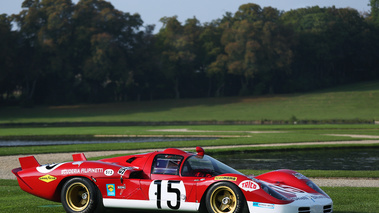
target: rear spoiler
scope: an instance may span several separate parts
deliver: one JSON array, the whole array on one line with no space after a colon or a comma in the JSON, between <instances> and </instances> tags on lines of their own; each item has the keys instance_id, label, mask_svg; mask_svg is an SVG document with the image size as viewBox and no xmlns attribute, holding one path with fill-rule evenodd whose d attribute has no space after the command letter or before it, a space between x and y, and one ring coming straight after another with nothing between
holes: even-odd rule
<instances>
[{"instance_id":1,"label":"rear spoiler","mask_svg":"<svg viewBox=\"0 0 379 213\"><path fill-rule=\"evenodd\" d=\"M20 164L22 169L26 169L31 168L39 167L40 165L37 160L36 160L34 156L29 156L25 157L20 157L19 160Z\"/></svg>"},{"instance_id":2,"label":"rear spoiler","mask_svg":"<svg viewBox=\"0 0 379 213\"><path fill-rule=\"evenodd\" d=\"M38 162L34 156L28 156L26 157L20 157L19 160L22 170L23 169L33 168L41 166ZM73 161L87 161L86 157L85 157L84 153L80 153L78 154L73 154Z\"/></svg>"},{"instance_id":3,"label":"rear spoiler","mask_svg":"<svg viewBox=\"0 0 379 213\"><path fill-rule=\"evenodd\" d=\"M71 155L73 156L73 161L87 161L86 157L85 157L84 153L78 153L80 154L75 154Z\"/></svg>"}]
</instances>

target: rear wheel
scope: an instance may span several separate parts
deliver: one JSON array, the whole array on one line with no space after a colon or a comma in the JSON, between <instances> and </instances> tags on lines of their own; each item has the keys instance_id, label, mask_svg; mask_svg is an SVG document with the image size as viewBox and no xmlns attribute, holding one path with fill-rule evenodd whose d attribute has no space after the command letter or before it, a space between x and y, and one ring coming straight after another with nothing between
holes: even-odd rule
<instances>
[{"instance_id":1,"label":"rear wheel","mask_svg":"<svg viewBox=\"0 0 379 213\"><path fill-rule=\"evenodd\" d=\"M213 185L208 191L206 195L206 205L208 212L217 213L238 213L243 212L245 203L243 195L239 188L235 184L228 182L220 182Z\"/></svg>"},{"instance_id":2,"label":"rear wheel","mask_svg":"<svg viewBox=\"0 0 379 213\"><path fill-rule=\"evenodd\" d=\"M78 178L73 178L67 181L63 186L61 193L61 201L64 208L66 212L75 213L90 213L95 211L98 203L97 201L99 195L97 193L96 186L89 180L85 178L77 177Z\"/></svg>"}]
</instances>

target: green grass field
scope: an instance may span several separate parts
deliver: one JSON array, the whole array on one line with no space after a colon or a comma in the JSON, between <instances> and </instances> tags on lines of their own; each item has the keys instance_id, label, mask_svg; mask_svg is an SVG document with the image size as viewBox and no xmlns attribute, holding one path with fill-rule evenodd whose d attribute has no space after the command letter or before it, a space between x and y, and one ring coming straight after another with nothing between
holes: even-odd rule
<instances>
[{"instance_id":1,"label":"green grass field","mask_svg":"<svg viewBox=\"0 0 379 213\"><path fill-rule=\"evenodd\" d=\"M0 107L0 123L50 122L109 122L132 121L210 121L214 120L218 121L259 120L290 120L294 118L302 120L330 120L337 119L352 120L356 119L371 120L379 120L379 82L375 81L345 86L311 93L267 96L251 97L240 97L197 99L165 100L88 105L56 106L40 106L32 108L6 107Z\"/></svg>"},{"instance_id":2,"label":"green grass field","mask_svg":"<svg viewBox=\"0 0 379 213\"><path fill-rule=\"evenodd\" d=\"M278 95L273 96L255 97L167 100L140 102L66 106L39 106L32 108L6 107L0 107L0 124L31 123L79 122L166 121L237 121L260 120L313 120L324 121L343 120L369 121L379 120L379 82L368 82L306 94ZM300 143L305 142L379 140L367 136L379 136L379 125L369 124L325 124L323 125L199 125L177 126L93 126L71 127L44 127L29 125L18 127L0 127L0 140L100 140L95 135L147 136L145 135L162 136L184 135L189 136L212 136L217 135L218 139L199 141L178 141L159 143L112 143L105 146L101 144L9 147L0 147L0 155L5 155L68 152L82 152L106 150L146 149L148 148L161 149L169 147L184 147L230 145L244 145L286 143L299 143L282 147L242 148L246 150L262 150L295 149L357 147L367 146L377 148L379 144L371 145L319 145L305 146ZM0 180L0 212L64 212L61 204L48 201L32 196L20 190L15 180ZM377 196L379 188L331 187L322 187L331 196L334 202L334 212L341 213L361 213L376 212L379 207ZM301 172L310 177L349 177L360 178L364 177L379 178L379 171L339 171L305 170ZM344 134L367 135L362 138L352 138L348 136L333 136L329 134ZM187 132L172 132L152 131L164 129L187 129ZM241 150L241 148L227 148L229 149L207 150L208 154L228 150ZM268 131L280 131L275 134ZM255 174L259 173L264 171L254 171ZM255 134L251 131L261 131ZM248 174L253 171L243 171Z\"/></svg>"},{"instance_id":3,"label":"green grass field","mask_svg":"<svg viewBox=\"0 0 379 213\"><path fill-rule=\"evenodd\" d=\"M286 143L299 143L295 146L293 145L286 147L257 147L245 148L245 150L303 148L338 147L345 147L358 146L353 144L331 145L321 145L303 146L301 142L343 141L375 140L367 137L371 136L379 136L379 125L269 125L265 126L259 125L217 125L211 126L205 125L203 126L150 126L128 127L36 127L10 128L0 128L0 140L98 140L106 140L111 141L118 138L100 138L95 135L120 135L120 138L132 136L160 136L165 137L178 135L190 137L201 136L216 136L217 138L206 140L175 141L160 143L153 142L137 143L109 143L105 146L102 144L83 144L42 146L4 147L0 148L0 155L28 154L45 153L70 152L102 151L119 150L148 149L161 149L171 147L177 148L203 146L248 145ZM344 134L367 135L366 138L353 138L346 136L335 136L329 134ZM154 130L162 130L165 129L187 129L187 132L183 132L151 131ZM379 144L373 144L371 145L358 145L361 146L378 146ZM221 150L206 150L210 153Z\"/></svg>"}]
</instances>

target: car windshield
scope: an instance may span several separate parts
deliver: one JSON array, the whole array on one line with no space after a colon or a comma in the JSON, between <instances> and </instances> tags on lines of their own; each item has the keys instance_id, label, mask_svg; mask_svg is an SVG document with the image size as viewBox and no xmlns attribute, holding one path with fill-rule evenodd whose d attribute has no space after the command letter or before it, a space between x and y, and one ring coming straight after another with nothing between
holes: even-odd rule
<instances>
[{"instance_id":1,"label":"car windshield","mask_svg":"<svg viewBox=\"0 0 379 213\"><path fill-rule=\"evenodd\" d=\"M185 161L185 162L182 169L182 176L187 176L206 177L210 177L223 174L230 173L238 174L243 175L243 174L234 169L215 159L211 157L206 155L202 157L200 156L194 155L190 157Z\"/></svg>"}]
</instances>

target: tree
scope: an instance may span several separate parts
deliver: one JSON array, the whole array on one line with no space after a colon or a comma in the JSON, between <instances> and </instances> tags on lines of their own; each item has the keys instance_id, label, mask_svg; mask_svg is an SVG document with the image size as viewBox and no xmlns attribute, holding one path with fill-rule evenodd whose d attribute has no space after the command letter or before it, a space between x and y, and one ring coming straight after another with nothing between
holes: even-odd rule
<instances>
[{"instance_id":1,"label":"tree","mask_svg":"<svg viewBox=\"0 0 379 213\"><path fill-rule=\"evenodd\" d=\"M297 44L294 48L296 53L292 68L293 72L291 76L291 86L303 91L318 88L356 81L362 77L362 68L364 63L360 64L360 59L365 51L363 47L365 40L363 36L366 33L367 27L362 16L356 10L349 8L344 8L338 9L334 7L326 8L312 7L310 8L304 8L288 12L283 15L282 19L285 24L291 26L295 32L297 37Z\"/></svg>"},{"instance_id":2,"label":"tree","mask_svg":"<svg viewBox=\"0 0 379 213\"><path fill-rule=\"evenodd\" d=\"M224 24L224 31L222 37L222 44L225 45L225 54L221 54L213 65L220 68L226 63L228 72L229 73L240 77L241 83L240 95L250 94L249 85L251 81L258 73L262 74L283 69L291 63L292 54L286 36L282 35L278 21L280 15L279 11L270 7L262 9L259 5L253 4L246 4L240 6L238 11L234 15L232 21Z\"/></svg>"},{"instance_id":3,"label":"tree","mask_svg":"<svg viewBox=\"0 0 379 213\"><path fill-rule=\"evenodd\" d=\"M84 98L90 101L103 101L116 100L121 101L126 100L128 87L133 84L133 70L134 64L132 56L135 50L137 33L142 24L142 20L138 14L132 15L117 10L108 2L100 0L81 0L75 7L73 15L73 19L75 38L73 51L78 67L76 76L78 76L80 87L80 92Z\"/></svg>"},{"instance_id":4,"label":"tree","mask_svg":"<svg viewBox=\"0 0 379 213\"><path fill-rule=\"evenodd\" d=\"M95 101L108 101L120 96L120 92L125 94L128 82L132 82L130 73L135 65L132 56L135 50L138 30L143 22L138 14L132 15L117 10L108 2L101 0L81 0L74 6L70 0L24 0L23 5L24 10L14 17L19 26L23 42L23 52L24 62L22 81L20 88L25 99L34 99L40 102L47 101L54 104L74 102L78 100ZM114 94L113 89L119 91Z\"/></svg>"},{"instance_id":5,"label":"tree","mask_svg":"<svg viewBox=\"0 0 379 213\"><path fill-rule=\"evenodd\" d=\"M17 89L20 84L18 76L19 72L16 72L17 62L18 49L17 45L18 34L12 31L12 18L4 14L0 16L0 76L0 103L2 103L3 99L7 100L14 98L13 92Z\"/></svg>"},{"instance_id":6,"label":"tree","mask_svg":"<svg viewBox=\"0 0 379 213\"><path fill-rule=\"evenodd\" d=\"M200 48L201 52L199 57L201 61L200 67L206 74L209 79L208 92L207 96L210 97L212 92L214 86L215 88L214 96L218 97L223 95L223 89L225 88L226 72L226 68L225 63L220 64L223 60L221 59L217 60L218 55L220 57L224 56L223 47L221 43L222 28L220 27L221 21L218 21L214 21L210 23L205 24L199 38L200 40L201 46Z\"/></svg>"},{"instance_id":7,"label":"tree","mask_svg":"<svg viewBox=\"0 0 379 213\"><path fill-rule=\"evenodd\" d=\"M21 6L25 9L15 16L15 21L18 23L23 41L23 53L25 57L24 64L25 64L22 78L23 82L20 86L24 100L33 100L36 92L37 98L44 99L50 92L51 97L57 97L57 94L52 94L50 90L45 88L53 85L57 85L62 81L47 80L47 76L52 75L59 76L56 78L62 80L66 79L66 66L70 64L64 62L69 60L65 57L68 55L66 48L69 44L71 35L70 24L70 15L72 11L72 4L70 0L60 0L56 1L48 0L25 0ZM54 84L50 83L54 81Z\"/></svg>"},{"instance_id":8,"label":"tree","mask_svg":"<svg viewBox=\"0 0 379 213\"><path fill-rule=\"evenodd\" d=\"M199 23L197 19L192 19L188 20L186 25L183 27L179 21L178 21L176 16L172 17L165 17L161 19L163 26L157 36L159 44L158 44L162 54L161 63L161 69L167 78L172 82L175 96L176 100L180 98L180 89L181 81L188 78L194 70L194 67L192 63L196 58L195 47L196 40L199 34L198 27Z\"/></svg>"},{"instance_id":9,"label":"tree","mask_svg":"<svg viewBox=\"0 0 379 213\"><path fill-rule=\"evenodd\" d=\"M71 0L25 0L22 5L24 9L19 14L9 17L5 15L0 15L0 102L11 100L17 93L24 103L68 104L80 102L96 102L138 100L158 98L171 98L278 93L310 90L378 77L378 26L379 0L371 0L371 16L365 16L350 8L330 8L311 7L283 12L271 7L262 8L255 4L244 4L234 13L228 12L221 18L209 23L201 24L195 17L180 23L176 17L162 17L163 26L157 35L153 34L153 26L144 26L141 17L137 14L125 13L114 8L112 4L104 0L80 0L74 5ZM11 26L14 22L18 24L19 30L13 31Z\"/></svg>"},{"instance_id":10,"label":"tree","mask_svg":"<svg viewBox=\"0 0 379 213\"><path fill-rule=\"evenodd\" d=\"M370 0L369 6L370 4L371 8L371 18L370 16L371 21L377 25L379 25L379 0Z\"/></svg>"},{"instance_id":11,"label":"tree","mask_svg":"<svg viewBox=\"0 0 379 213\"><path fill-rule=\"evenodd\" d=\"M136 41L136 46L133 52L131 59L134 63L132 75L133 79L133 87L131 87L133 96L138 101L145 99L151 100L155 98L164 98L166 94L165 88L161 86L165 84L165 79L159 68L159 54L157 48L155 48L156 42L156 38L153 34L154 29L155 25L150 25L146 27L145 31L137 34Z\"/></svg>"}]
</instances>

